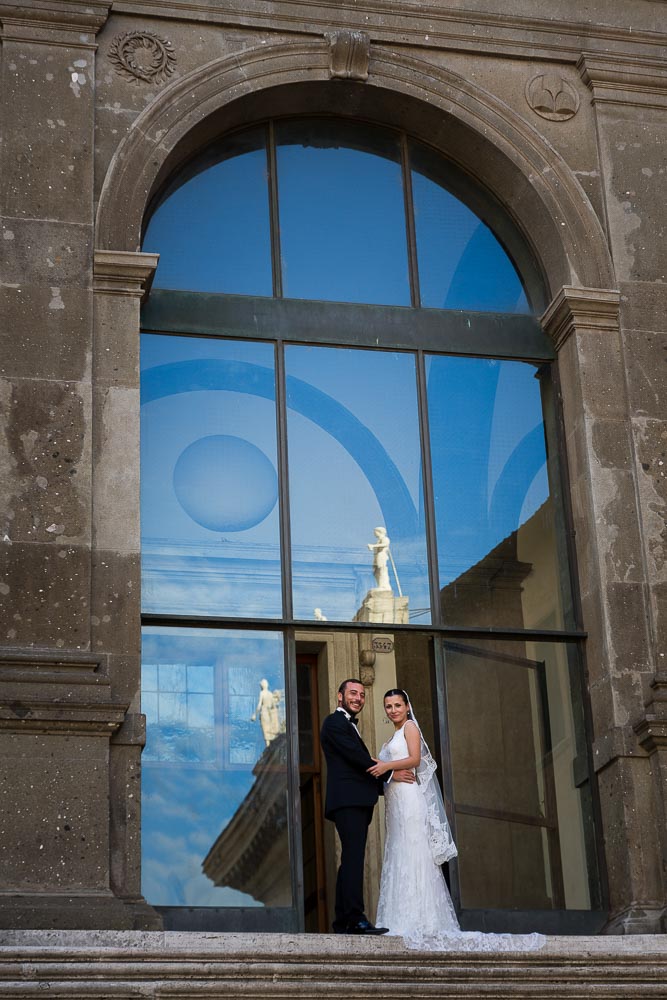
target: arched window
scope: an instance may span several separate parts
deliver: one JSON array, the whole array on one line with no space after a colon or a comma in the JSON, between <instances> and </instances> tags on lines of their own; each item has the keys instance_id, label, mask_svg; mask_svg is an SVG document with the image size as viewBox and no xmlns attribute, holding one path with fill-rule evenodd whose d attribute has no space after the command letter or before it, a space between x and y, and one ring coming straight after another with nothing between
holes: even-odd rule
<instances>
[{"instance_id":1,"label":"arched window","mask_svg":"<svg viewBox=\"0 0 667 1000\"><path fill-rule=\"evenodd\" d=\"M544 306L539 270L528 247L492 197L434 150L398 131L340 119L301 118L264 123L225 137L194 157L160 194L147 219L143 248L161 254L156 280L143 314L142 365L143 704L149 726L143 767L144 893L173 927L326 929L329 832L321 824L318 728L341 678L360 673L373 692L365 722L371 743L383 743L382 693L397 685L409 690L430 741L439 751L460 853L451 884L465 926L508 927L568 927L571 911L593 911L600 906L585 739L581 672L569 575L551 375L552 347L533 314Z\"/></svg>"}]
</instances>

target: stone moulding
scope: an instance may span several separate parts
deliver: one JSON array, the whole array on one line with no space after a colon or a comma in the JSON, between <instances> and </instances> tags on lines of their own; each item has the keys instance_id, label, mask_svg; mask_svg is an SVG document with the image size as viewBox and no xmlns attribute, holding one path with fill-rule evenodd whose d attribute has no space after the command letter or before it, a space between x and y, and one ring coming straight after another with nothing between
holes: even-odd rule
<instances>
[{"instance_id":1,"label":"stone moulding","mask_svg":"<svg viewBox=\"0 0 667 1000\"><path fill-rule=\"evenodd\" d=\"M329 64L330 74L332 78L367 81L369 73L370 47L370 38L366 32L345 30L330 33L325 36L328 40L330 48L330 60Z\"/></svg>"},{"instance_id":2,"label":"stone moulding","mask_svg":"<svg viewBox=\"0 0 667 1000\"><path fill-rule=\"evenodd\" d=\"M127 251L101 250L94 251L93 279L95 292L144 298L149 292L159 259L159 254Z\"/></svg>"},{"instance_id":3,"label":"stone moulding","mask_svg":"<svg viewBox=\"0 0 667 1000\"><path fill-rule=\"evenodd\" d=\"M618 330L620 319L620 291L608 289L588 288L572 286L563 286L556 295L540 319L545 332L551 337L557 352L574 332L608 330Z\"/></svg>"},{"instance_id":4,"label":"stone moulding","mask_svg":"<svg viewBox=\"0 0 667 1000\"><path fill-rule=\"evenodd\" d=\"M663 109L667 108L667 63L664 59L657 59L641 57L633 58L598 53L584 52L576 64L582 79L593 95L593 103L607 103L644 106Z\"/></svg>"},{"instance_id":5,"label":"stone moulding","mask_svg":"<svg viewBox=\"0 0 667 1000\"><path fill-rule=\"evenodd\" d=\"M95 49L94 37L107 21L112 5L112 0L92 0L88 2L81 0L16 0L4 0L0 5L1 38L5 41L13 41L37 43L74 48Z\"/></svg>"},{"instance_id":6,"label":"stone moulding","mask_svg":"<svg viewBox=\"0 0 667 1000\"><path fill-rule=\"evenodd\" d=\"M110 737L122 724L128 705L112 701L110 681L105 657L74 652L52 653L24 653L8 651L0 653L0 730L18 733L35 732L62 732Z\"/></svg>"}]
</instances>

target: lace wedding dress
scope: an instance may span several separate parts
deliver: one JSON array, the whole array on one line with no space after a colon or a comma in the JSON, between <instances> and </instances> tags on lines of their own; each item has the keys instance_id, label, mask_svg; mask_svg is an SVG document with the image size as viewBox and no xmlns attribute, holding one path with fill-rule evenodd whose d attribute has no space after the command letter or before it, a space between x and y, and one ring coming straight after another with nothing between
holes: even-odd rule
<instances>
[{"instance_id":1,"label":"lace wedding dress","mask_svg":"<svg viewBox=\"0 0 667 1000\"><path fill-rule=\"evenodd\" d=\"M402 937L407 947L423 950L518 951L533 950L543 944L544 940L540 934L516 935L461 931L456 914L441 867L442 862L457 854L447 825L443 831L429 816L429 798L418 783L389 782L384 786L386 837L376 924L389 928L389 934ZM403 725L381 749L379 756L382 761L398 760L410 756ZM431 774L427 780L436 780Z\"/></svg>"},{"instance_id":2,"label":"lace wedding dress","mask_svg":"<svg viewBox=\"0 0 667 1000\"><path fill-rule=\"evenodd\" d=\"M389 928L389 934L402 936L407 944L412 947L433 948L444 932L459 931L459 926L455 910L441 868L435 862L430 848L426 799L419 785L389 781L384 788L386 838L376 924ZM382 761L398 760L410 756L403 727L395 731L392 738L382 747L379 756Z\"/></svg>"}]
</instances>

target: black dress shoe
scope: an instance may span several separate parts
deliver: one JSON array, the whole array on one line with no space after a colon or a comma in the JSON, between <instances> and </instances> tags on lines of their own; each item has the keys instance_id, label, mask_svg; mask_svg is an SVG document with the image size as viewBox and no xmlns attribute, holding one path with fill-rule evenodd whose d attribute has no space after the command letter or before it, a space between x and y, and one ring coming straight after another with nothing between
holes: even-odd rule
<instances>
[{"instance_id":1,"label":"black dress shoe","mask_svg":"<svg viewBox=\"0 0 667 1000\"><path fill-rule=\"evenodd\" d=\"M366 919L362 919L356 923L348 925L347 930L344 932L348 934L373 935L380 935L388 933L388 928L374 926Z\"/></svg>"}]
</instances>

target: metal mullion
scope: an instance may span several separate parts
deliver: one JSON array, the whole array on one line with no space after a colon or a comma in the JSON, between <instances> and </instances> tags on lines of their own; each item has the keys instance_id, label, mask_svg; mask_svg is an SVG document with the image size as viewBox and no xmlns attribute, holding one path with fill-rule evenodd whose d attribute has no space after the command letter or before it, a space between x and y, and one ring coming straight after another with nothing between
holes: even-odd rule
<instances>
[{"instance_id":1,"label":"metal mullion","mask_svg":"<svg viewBox=\"0 0 667 1000\"><path fill-rule=\"evenodd\" d=\"M296 653L295 633L293 629L286 629L284 636L284 665L287 709L288 761L288 811L291 878L293 901L297 916L299 933L305 930L302 831L299 760L298 701Z\"/></svg>"},{"instance_id":2,"label":"metal mullion","mask_svg":"<svg viewBox=\"0 0 667 1000\"><path fill-rule=\"evenodd\" d=\"M409 151L407 134L401 133L401 161L403 180L404 203L406 222L406 230L411 296L411 305L417 309L420 305L421 300L420 293L417 248L412 185L409 156Z\"/></svg>"},{"instance_id":3,"label":"metal mullion","mask_svg":"<svg viewBox=\"0 0 667 1000\"><path fill-rule=\"evenodd\" d=\"M141 624L164 627L186 625L195 627L219 629L246 629L265 631L281 632L288 628L309 632L314 636L317 632L326 633L334 632L351 633L378 633L378 623L347 621L329 621L320 623L312 619L268 618L249 618L149 613L143 613ZM557 644L576 644L589 637L587 632L534 629L522 629L426 624L407 624L391 623L391 631L465 639L551 642Z\"/></svg>"},{"instance_id":4,"label":"metal mullion","mask_svg":"<svg viewBox=\"0 0 667 1000\"><path fill-rule=\"evenodd\" d=\"M277 161L275 146L274 122L270 120L267 124L266 140L267 144L267 159L271 248L273 292L274 297L281 298L283 294L282 279L282 269L280 239L279 201L278 194Z\"/></svg>"},{"instance_id":5,"label":"metal mullion","mask_svg":"<svg viewBox=\"0 0 667 1000\"><path fill-rule=\"evenodd\" d=\"M289 497L289 477L286 402L286 387L284 353L284 345L280 340L275 347L276 414L279 499L282 601L283 613L283 620L292 620L293 614L291 531Z\"/></svg>"},{"instance_id":6,"label":"metal mullion","mask_svg":"<svg viewBox=\"0 0 667 1000\"><path fill-rule=\"evenodd\" d=\"M420 349L416 356L416 372L422 466L422 480L424 495L424 510L429 578L429 587L432 621L435 626L442 623L439 581L437 542L437 534L435 524L435 506L432 470L432 463L428 414L427 390L424 353Z\"/></svg>"}]
</instances>

